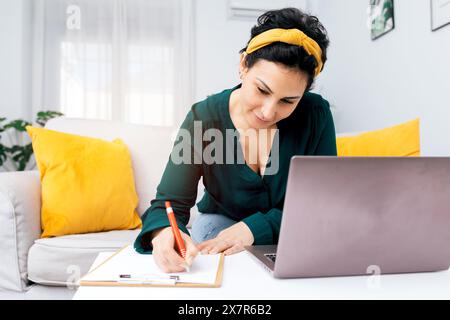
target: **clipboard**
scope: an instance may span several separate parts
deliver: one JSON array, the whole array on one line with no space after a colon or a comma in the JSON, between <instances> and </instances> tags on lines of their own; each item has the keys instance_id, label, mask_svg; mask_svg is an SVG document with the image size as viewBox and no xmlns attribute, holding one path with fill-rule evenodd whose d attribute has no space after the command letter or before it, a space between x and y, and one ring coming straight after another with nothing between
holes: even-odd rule
<instances>
[{"instance_id":1,"label":"clipboard","mask_svg":"<svg viewBox=\"0 0 450 320\"><path fill-rule=\"evenodd\" d=\"M119 250L87 274L81 278L78 282L79 286L86 286L119 287L180 287L203 288L217 288L221 286L223 274L224 258L224 254L222 253L220 254L219 259L217 270L214 283L204 283L182 282L176 282L173 284L153 282L133 283L128 282L112 281L103 281L85 280L82 278L86 278L91 275L96 271L103 267L115 257L121 253L130 246L126 246Z\"/></svg>"}]
</instances>

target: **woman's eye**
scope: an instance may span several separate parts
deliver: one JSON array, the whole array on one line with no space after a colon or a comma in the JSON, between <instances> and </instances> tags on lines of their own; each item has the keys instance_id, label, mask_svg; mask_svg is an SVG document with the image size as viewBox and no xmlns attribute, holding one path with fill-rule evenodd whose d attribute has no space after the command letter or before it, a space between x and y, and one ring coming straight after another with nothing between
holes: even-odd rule
<instances>
[{"instance_id":1,"label":"woman's eye","mask_svg":"<svg viewBox=\"0 0 450 320\"><path fill-rule=\"evenodd\" d=\"M262 94L266 95L269 93L265 91L258 87L258 89Z\"/></svg>"},{"instance_id":2,"label":"woman's eye","mask_svg":"<svg viewBox=\"0 0 450 320\"><path fill-rule=\"evenodd\" d=\"M266 91L258 87L257 87L260 93L262 93L264 95L268 95L270 94ZM286 100L282 100L280 101L284 104L288 104L290 105L294 103L291 101Z\"/></svg>"}]
</instances>

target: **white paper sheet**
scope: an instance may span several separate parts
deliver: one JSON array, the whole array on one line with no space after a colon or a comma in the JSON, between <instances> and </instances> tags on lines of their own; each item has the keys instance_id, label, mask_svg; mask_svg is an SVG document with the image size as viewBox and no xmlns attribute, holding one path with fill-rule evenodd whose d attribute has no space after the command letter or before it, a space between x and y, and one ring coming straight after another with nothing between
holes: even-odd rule
<instances>
[{"instance_id":1,"label":"white paper sheet","mask_svg":"<svg viewBox=\"0 0 450 320\"><path fill-rule=\"evenodd\" d=\"M189 272L175 273L165 273L161 271L154 261L153 255L141 254L137 253L130 244L102 265L90 273L80 279L81 281L100 282L118 282L123 281L132 283L135 279L137 283L144 279L147 281L155 280L157 282L167 282L170 276L178 276L177 282L184 283L213 284L215 283L220 260L220 254L212 255L198 255L190 268ZM131 279L121 279L119 275L132 275Z\"/></svg>"}]
</instances>

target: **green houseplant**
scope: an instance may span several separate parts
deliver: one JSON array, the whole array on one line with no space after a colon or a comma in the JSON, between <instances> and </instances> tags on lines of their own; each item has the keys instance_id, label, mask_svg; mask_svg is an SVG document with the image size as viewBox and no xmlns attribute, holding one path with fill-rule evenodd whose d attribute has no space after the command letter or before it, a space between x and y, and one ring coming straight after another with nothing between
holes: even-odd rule
<instances>
[{"instance_id":1,"label":"green houseplant","mask_svg":"<svg viewBox=\"0 0 450 320\"><path fill-rule=\"evenodd\" d=\"M0 171L18 171L31 170L36 167L33 155L33 151L31 142L26 132L26 126L31 125L31 123L20 119L6 122L7 118L0 118ZM37 125L44 127L47 121L53 118L64 115L62 113L55 111L41 111L37 113L36 120Z\"/></svg>"}]
</instances>

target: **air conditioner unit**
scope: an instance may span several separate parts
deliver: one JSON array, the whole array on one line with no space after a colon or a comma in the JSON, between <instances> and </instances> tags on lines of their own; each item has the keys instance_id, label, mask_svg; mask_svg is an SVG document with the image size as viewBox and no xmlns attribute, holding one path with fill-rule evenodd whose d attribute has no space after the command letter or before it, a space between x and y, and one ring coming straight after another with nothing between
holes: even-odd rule
<instances>
[{"instance_id":1,"label":"air conditioner unit","mask_svg":"<svg viewBox=\"0 0 450 320\"><path fill-rule=\"evenodd\" d=\"M307 9L308 0L276 0L278 1L270 0L228 0L228 18L232 20L242 20L240 19L249 20L249 19L253 20L258 17L262 14L269 10L278 9L286 7L296 7L305 10Z\"/></svg>"}]
</instances>

